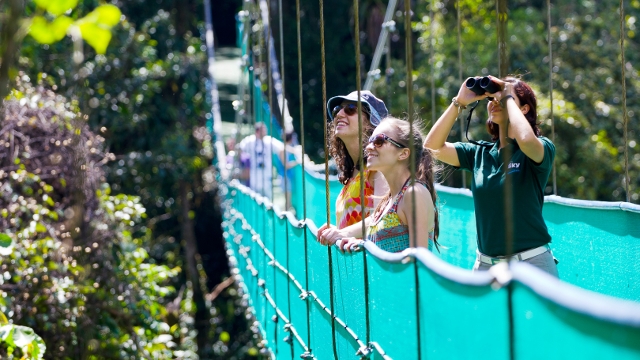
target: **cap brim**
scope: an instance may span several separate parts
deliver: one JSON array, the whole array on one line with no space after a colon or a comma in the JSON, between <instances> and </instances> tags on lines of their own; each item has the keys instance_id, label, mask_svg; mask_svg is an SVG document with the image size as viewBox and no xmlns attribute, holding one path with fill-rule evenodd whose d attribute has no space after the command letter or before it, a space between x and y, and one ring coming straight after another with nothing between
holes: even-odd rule
<instances>
[{"instance_id":1,"label":"cap brim","mask_svg":"<svg viewBox=\"0 0 640 360\"><path fill-rule=\"evenodd\" d=\"M327 103L327 109L328 115L330 120L333 121L332 109L339 105L344 101L350 101L357 102L357 96L348 96L336 96L329 99ZM376 110L364 99L361 97L362 106L366 106L368 111L370 115L369 119L372 124L376 126L380 123L380 116Z\"/></svg>"}]
</instances>

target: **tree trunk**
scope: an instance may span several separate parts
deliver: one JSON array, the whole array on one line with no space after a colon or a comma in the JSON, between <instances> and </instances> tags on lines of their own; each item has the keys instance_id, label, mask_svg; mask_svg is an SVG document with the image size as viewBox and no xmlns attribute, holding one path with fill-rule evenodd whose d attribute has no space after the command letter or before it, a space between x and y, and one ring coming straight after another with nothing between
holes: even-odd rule
<instances>
[{"instance_id":1,"label":"tree trunk","mask_svg":"<svg viewBox=\"0 0 640 360\"><path fill-rule=\"evenodd\" d=\"M0 101L5 98L9 91L10 73L18 53L22 39L19 33L20 27L20 21L23 17L24 2L21 0L8 0L7 5L0 3L0 94Z\"/></svg>"},{"instance_id":2,"label":"tree trunk","mask_svg":"<svg viewBox=\"0 0 640 360\"><path fill-rule=\"evenodd\" d=\"M192 282L193 298L196 305L195 322L195 327L198 332L197 341L200 358L206 358L208 353L209 317L209 312L202 289L205 284L201 284L197 263L198 255L198 248L195 235L194 224L194 216L192 215L191 204L190 194L192 190L190 184L183 180L179 182L180 210L180 217L181 235L183 246L185 250L185 263L187 271L187 279Z\"/></svg>"}]
</instances>

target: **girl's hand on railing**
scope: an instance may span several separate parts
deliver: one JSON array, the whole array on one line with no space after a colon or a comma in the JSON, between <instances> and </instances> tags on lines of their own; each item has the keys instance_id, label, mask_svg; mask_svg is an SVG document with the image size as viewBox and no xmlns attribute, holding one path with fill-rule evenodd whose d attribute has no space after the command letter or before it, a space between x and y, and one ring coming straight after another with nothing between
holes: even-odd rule
<instances>
[{"instance_id":1,"label":"girl's hand on railing","mask_svg":"<svg viewBox=\"0 0 640 360\"><path fill-rule=\"evenodd\" d=\"M330 246L334 244L335 242L343 237L343 235L338 228L334 225L328 224L323 224L318 230L317 237L317 241L324 245Z\"/></svg>"},{"instance_id":2,"label":"girl's hand on railing","mask_svg":"<svg viewBox=\"0 0 640 360\"><path fill-rule=\"evenodd\" d=\"M360 251L362 250L362 246L364 242L362 239L358 239L353 237L346 237L348 238L343 238L339 240L336 244L336 245L340 251L344 253L345 252L350 253Z\"/></svg>"}]
</instances>

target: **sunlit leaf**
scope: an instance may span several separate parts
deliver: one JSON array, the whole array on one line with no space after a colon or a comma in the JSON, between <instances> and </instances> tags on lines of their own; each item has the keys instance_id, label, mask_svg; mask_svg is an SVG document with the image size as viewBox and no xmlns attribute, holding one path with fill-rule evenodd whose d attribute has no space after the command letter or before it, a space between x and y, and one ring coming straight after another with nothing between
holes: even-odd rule
<instances>
[{"instance_id":1,"label":"sunlit leaf","mask_svg":"<svg viewBox=\"0 0 640 360\"><path fill-rule=\"evenodd\" d=\"M31 359L42 359L44 353L46 349L46 347L42 339L31 328L23 326L17 325L13 325L14 328L13 339L15 346L19 347L30 356Z\"/></svg>"},{"instance_id":2,"label":"sunlit leaf","mask_svg":"<svg viewBox=\"0 0 640 360\"><path fill-rule=\"evenodd\" d=\"M47 231L46 227L41 223L38 222L36 225L36 232L41 233L43 233Z\"/></svg>"},{"instance_id":3,"label":"sunlit leaf","mask_svg":"<svg viewBox=\"0 0 640 360\"><path fill-rule=\"evenodd\" d=\"M8 235L4 233L0 233L0 255L4 255L5 256L10 255L13 249L13 242L12 238Z\"/></svg>"},{"instance_id":4,"label":"sunlit leaf","mask_svg":"<svg viewBox=\"0 0 640 360\"><path fill-rule=\"evenodd\" d=\"M71 18L64 16L57 17L53 22L48 22L43 16L35 16L32 20L29 29L29 33L37 42L44 44L50 44L60 40L65 37L68 28L74 22Z\"/></svg>"},{"instance_id":5,"label":"sunlit leaf","mask_svg":"<svg viewBox=\"0 0 640 360\"><path fill-rule=\"evenodd\" d=\"M99 6L93 11L77 21L76 24L79 28L83 38L98 54L104 54L111 39L111 34L110 29L120 21L121 13L119 9L116 6L107 4Z\"/></svg>"},{"instance_id":6,"label":"sunlit leaf","mask_svg":"<svg viewBox=\"0 0 640 360\"><path fill-rule=\"evenodd\" d=\"M14 326L14 333L13 338L15 345L22 348L34 341L36 336L33 329L21 326Z\"/></svg>"},{"instance_id":7,"label":"sunlit leaf","mask_svg":"<svg viewBox=\"0 0 640 360\"><path fill-rule=\"evenodd\" d=\"M44 9L51 14L57 16L63 14L68 11L76 7L78 3L78 0L35 0L35 3L40 7Z\"/></svg>"},{"instance_id":8,"label":"sunlit leaf","mask_svg":"<svg viewBox=\"0 0 640 360\"><path fill-rule=\"evenodd\" d=\"M113 5L107 4L106 5L102 5L96 8L92 13L96 14L98 18L96 22L97 23L103 26L112 27L118 24L121 16L121 12L118 7Z\"/></svg>"},{"instance_id":9,"label":"sunlit leaf","mask_svg":"<svg viewBox=\"0 0 640 360\"><path fill-rule=\"evenodd\" d=\"M15 345L13 342L13 336L14 326L11 324L6 325L0 326L0 341L1 341L7 344L7 345L15 347Z\"/></svg>"},{"instance_id":10,"label":"sunlit leaf","mask_svg":"<svg viewBox=\"0 0 640 360\"><path fill-rule=\"evenodd\" d=\"M4 325L9 324L8 320L4 313L1 310L0 313L0 325Z\"/></svg>"}]
</instances>

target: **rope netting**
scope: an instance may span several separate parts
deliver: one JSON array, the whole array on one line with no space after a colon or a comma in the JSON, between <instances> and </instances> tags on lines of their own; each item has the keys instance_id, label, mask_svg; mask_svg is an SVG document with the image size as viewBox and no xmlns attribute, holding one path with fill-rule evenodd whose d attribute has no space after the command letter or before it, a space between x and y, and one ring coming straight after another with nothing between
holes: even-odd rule
<instances>
[{"instance_id":1,"label":"rope netting","mask_svg":"<svg viewBox=\"0 0 640 360\"><path fill-rule=\"evenodd\" d=\"M310 169L303 152L300 164L292 167L295 182L283 175L285 212L274 206L274 182L262 184L262 189L271 188L266 197L233 180L226 183L223 224L230 262L234 265L236 278L251 304L251 313L264 338L264 352L279 358L413 358L467 358L477 355L477 350L492 344L492 356L499 359L589 357L637 358L640 354L640 290L636 285L640 279L640 268L634 256L640 251L640 206L629 204L628 150L624 44L624 7L620 0L620 35L624 122L626 203L609 203L548 197L544 213L554 240L554 252L570 265L561 282L524 263L501 264L484 273L468 271L475 258L475 222L469 190L437 187L441 205L440 239L444 244L442 253L413 248L394 254L379 250L372 242L364 242L364 250L350 255L340 254L334 246L323 247L316 242L317 224L332 223L331 207L342 185L329 174L328 114L324 110L324 175ZM280 157L273 148L278 122L271 110L275 85L283 138L286 130L285 62L282 0L278 0L280 70L276 76L273 71L276 60L270 25L272 1L259 0L259 4L245 2L245 14L249 14L257 4L267 16L242 16L243 53L251 60L244 66L250 80L238 88L241 98L252 106L235 118L239 129L243 116L254 128L258 118L266 120L270 141L269 156L277 162ZM359 1L353 0L359 156L360 203L365 209L365 184L361 90ZM410 125L409 148L414 149L413 64L411 2L404 1L404 14L407 117ZM305 144L300 0L296 0L296 33L300 135L302 150ZM506 0L496 0L499 76L505 76L508 66L506 45L507 13ZM319 0L322 103L327 104L324 0ZM553 59L551 31L551 1L547 0L551 140L555 140L553 105ZM460 28L460 2L456 0L458 43L458 79L462 82L462 46ZM434 41L430 38L431 96L435 120ZM507 253L512 253L514 230L507 210ZM416 184L415 152L410 151L410 184ZM416 193L412 193L412 232L416 234ZM507 182L504 207L511 210L514 200ZM541 331L548 335L547 347L533 346ZM256 45L251 41L252 23L261 27ZM286 143L282 149L285 175L289 169ZM585 249L584 243L599 242L599 249ZM553 193L557 194L555 165L553 169ZM433 34L434 10L430 4L430 21ZM290 203L302 220L287 211ZM252 47L260 48L256 64ZM607 257L608 252L620 254L614 260ZM260 84L267 80L266 97ZM477 327L490 319L489 327ZM290 194L289 187L302 190ZM367 231L362 221L362 235Z\"/></svg>"}]
</instances>

